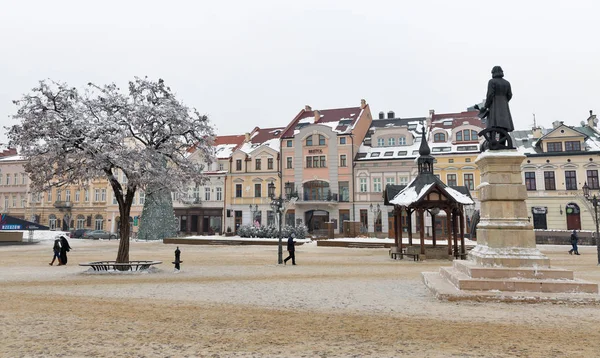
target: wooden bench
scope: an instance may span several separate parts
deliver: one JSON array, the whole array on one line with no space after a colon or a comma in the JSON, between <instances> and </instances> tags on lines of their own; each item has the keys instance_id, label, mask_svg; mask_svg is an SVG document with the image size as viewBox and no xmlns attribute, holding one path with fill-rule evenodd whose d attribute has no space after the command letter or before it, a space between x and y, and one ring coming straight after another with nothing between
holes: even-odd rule
<instances>
[{"instance_id":1,"label":"wooden bench","mask_svg":"<svg viewBox=\"0 0 600 358\"><path fill-rule=\"evenodd\" d=\"M85 266L92 267L94 271L140 271L149 269L152 265L162 264L162 261L145 261L142 260L138 261L130 261L127 263L118 263L115 261L100 261L84 263L80 263L79 266Z\"/></svg>"},{"instance_id":2,"label":"wooden bench","mask_svg":"<svg viewBox=\"0 0 600 358\"><path fill-rule=\"evenodd\" d=\"M396 247L395 250L391 249L390 248L389 254L392 259L403 259L403 256L408 256L412 257L414 261L419 261L420 257L420 253L407 253L406 247L401 250L403 251L399 251Z\"/></svg>"}]
</instances>

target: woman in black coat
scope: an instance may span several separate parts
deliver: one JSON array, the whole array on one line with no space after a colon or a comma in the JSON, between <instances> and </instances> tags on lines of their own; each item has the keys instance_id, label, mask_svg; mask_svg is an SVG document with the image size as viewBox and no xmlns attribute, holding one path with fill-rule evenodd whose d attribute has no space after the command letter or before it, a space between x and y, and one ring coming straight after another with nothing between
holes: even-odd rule
<instances>
[{"instance_id":1,"label":"woman in black coat","mask_svg":"<svg viewBox=\"0 0 600 358\"><path fill-rule=\"evenodd\" d=\"M513 131L514 127L508 103L512 97L511 85L507 80L503 79L504 74L502 68L499 66L494 66L492 70L492 79L489 80L485 106L489 111L487 115L487 128L502 128L509 132Z\"/></svg>"},{"instance_id":2,"label":"woman in black coat","mask_svg":"<svg viewBox=\"0 0 600 358\"><path fill-rule=\"evenodd\" d=\"M66 265L67 263L67 252L69 252L71 248L65 236L60 236L61 243L60 252L60 259L61 263L58 265Z\"/></svg>"}]
</instances>

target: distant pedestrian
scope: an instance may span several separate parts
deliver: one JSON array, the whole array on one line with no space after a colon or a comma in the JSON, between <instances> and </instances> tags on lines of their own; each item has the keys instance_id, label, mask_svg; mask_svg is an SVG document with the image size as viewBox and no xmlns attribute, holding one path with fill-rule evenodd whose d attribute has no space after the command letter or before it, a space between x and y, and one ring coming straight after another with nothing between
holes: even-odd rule
<instances>
[{"instance_id":1,"label":"distant pedestrian","mask_svg":"<svg viewBox=\"0 0 600 358\"><path fill-rule=\"evenodd\" d=\"M569 254L571 254L575 253L575 255L580 255L578 251L578 238L577 231L575 230L573 230L571 235L570 238L572 248L573 249L569 250Z\"/></svg>"},{"instance_id":2,"label":"distant pedestrian","mask_svg":"<svg viewBox=\"0 0 600 358\"><path fill-rule=\"evenodd\" d=\"M52 266L55 260L58 259L58 265L61 265L60 252L61 248L60 243L60 239L58 238L54 239L53 254L54 255L51 262L48 264Z\"/></svg>"},{"instance_id":3,"label":"distant pedestrian","mask_svg":"<svg viewBox=\"0 0 600 358\"><path fill-rule=\"evenodd\" d=\"M291 234L288 239L287 244L287 249L289 253L289 255L284 261L284 265L286 264L289 259L291 259L293 265L296 265L295 260L295 244L296 242L294 241L293 234Z\"/></svg>"},{"instance_id":4,"label":"distant pedestrian","mask_svg":"<svg viewBox=\"0 0 600 358\"><path fill-rule=\"evenodd\" d=\"M71 248L65 236L60 236L60 262L59 266L62 265L66 265L68 261L67 254L67 252L69 252Z\"/></svg>"}]
</instances>

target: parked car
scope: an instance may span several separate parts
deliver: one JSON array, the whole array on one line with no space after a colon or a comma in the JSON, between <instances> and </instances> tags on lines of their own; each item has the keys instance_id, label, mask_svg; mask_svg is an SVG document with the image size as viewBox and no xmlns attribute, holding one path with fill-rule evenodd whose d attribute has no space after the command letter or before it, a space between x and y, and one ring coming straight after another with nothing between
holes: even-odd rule
<instances>
[{"instance_id":1,"label":"parked car","mask_svg":"<svg viewBox=\"0 0 600 358\"><path fill-rule=\"evenodd\" d=\"M84 234L87 232L93 231L90 229L77 229L71 231L70 236L72 238L83 238Z\"/></svg>"},{"instance_id":2,"label":"parked car","mask_svg":"<svg viewBox=\"0 0 600 358\"><path fill-rule=\"evenodd\" d=\"M117 239L117 235L103 230L94 230L92 231L88 231L83 234L83 238L88 239L106 239L110 240L113 239Z\"/></svg>"}]
</instances>

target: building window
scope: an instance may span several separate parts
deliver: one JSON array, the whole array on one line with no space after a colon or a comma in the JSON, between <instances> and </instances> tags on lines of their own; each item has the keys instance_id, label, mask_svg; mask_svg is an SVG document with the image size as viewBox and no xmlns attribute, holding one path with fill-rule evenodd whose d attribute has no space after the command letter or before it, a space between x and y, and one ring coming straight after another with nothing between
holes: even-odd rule
<instances>
[{"instance_id":1,"label":"building window","mask_svg":"<svg viewBox=\"0 0 600 358\"><path fill-rule=\"evenodd\" d=\"M85 202L89 202L89 191L90 190L86 189L84 191L84 200Z\"/></svg>"},{"instance_id":2,"label":"building window","mask_svg":"<svg viewBox=\"0 0 600 358\"><path fill-rule=\"evenodd\" d=\"M222 189L221 187L217 187L216 190L216 199L217 201L221 201L223 200L222 193Z\"/></svg>"},{"instance_id":3,"label":"building window","mask_svg":"<svg viewBox=\"0 0 600 358\"><path fill-rule=\"evenodd\" d=\"M379 147L383 147L385 144L385 142L383 138L378 138L377 145Z\"/></svg>"},{"instance_id":4,"label":"building window","mask_svg":"<svg viewBox=\"0 0 600 358\"><path fill-rule=\"evenodd\" d=\"M547 143L547 152L562 152L562 143L560 142L557 142L553 143Z\"/></svg>"},{"instance_id":5,"label":"building window","mask_svg":"<svg viewBox=\"0 0 600 358\"><path fill-rule=\"evenodd\" d=\"M272 170L273 168L274 161L273 158L269 158L266 160L268 160L267 164L268 170Z\"/></svg>"},{"instance_id":6,"label":"building window","mask_svg":"<svg viewBox=\"0 0 600 358\"><path fill-rule=\"evenodd\" d=\"M367 191L367 179L365 178L360 178L360 192L362 193L366 193Z\"/></svg>"},{"instance_id":7,"label":"building window","mask_svg":"<svg viewBox=\"0 0 600 358\"><path fill-rule=\"evenodd\" d=\"M57 201L62 201L62 191L58 189L57 190L56 192L57 196Z\"/></svg>"},{"instance_id":8,"label":"building window","mask_svg":"<svg viewBox=\"0 0 600 358\"><path fill-rule=\"evenodd\" d=\"M435 133L434 136L434 142L444 142L446 141L446 137L444 133Z\"/></svg>"},{"instance_id":9,"label":"building window","mask_svg":"<svg viewBox=\"0 0 600 358\"><path fill-rule=\"evenodd\" d=\"M242 169L242 161L241 159L237 159L236 162L236 169L237 171L241 171Z\"/></svg>"},{"instance_id":10,"label":"building window","mask_svg":"<svg viewBox=\"0 0 600 358\"><path fill-rule=\"evenodd\" d=\"M391 177L387 177L389 178L386 178L386 186L389 185L395 185L395 178Z\"/></svg>"},{"instance_id":11,"label":"building window","mask_svg":"<svg viewBox=\"0 0 600 358\"><path fill-rule=\"evenodd\" d=\"M71 192L70 190L66 190L65 193L65 200L68 202L72 201L71 200Z\"/></svg>"},{"instance_id":12,"label":"building window","mask_svg":"<svg viewBox=\"0 0 600 358\"><path fill-rule=\"evenodd\" d=\"M403 135L402 137L399 137L398 140L398 144L401 145L406 145L406 139Z\"/></svg>"},{"instance_id":13,"label":"building window","mask_svg":"<svg viewBox=\"0 0 600 358\"><path fill-rule=\"evenodd\" d=\"M464 185L470 190L474 190L474 175L472 174L464 174Z\"/></svg>"},{"instance_id":14,"label":"building window","mask_svg":"<svg viewBox=\"0 0 600 358\"><path fill-rule=\"evenodd\" d=\"M307 137L306 140L306 146L312 146L313 144L312 135L311 135Z\"/></svg>"},{"instance_id":15,"label":"building window","mask_svg":"<svg viewBox=\"0 0 600 358\"><path fill-rule=\"evenodd\" d=\"M287 140L286 143L287 147L292 147L292 140Z\"/></svg>"},{"instance_id":16,"label":"building window","mask_svg":"<svg viewBox=\"0 0 600 358\"><path fill-rule=\"evenodd\" d=\"M218 165L219 171L224 171L224 165L223 163L219 163Z\"/></svg>"},{"instance_id":17,"label":"building window","mask_svg":"<svg viewBox=\"0 0 600 358\"><path fill-rule=\"evenodd\" d=\"M361 227L362 225L361 231L367 232L368 230L368 210L364 209L360 209L360 217Z\"/></svg>"},{"instance_id":18,"label":"building window","mask_svg":"<svg viewBox=\"0 0 600 358\"><path fill-rule=\"evenodd\" d=\"M21 174L22 178L22 183L20 184L26 184L27 180L27 176L26 173L23 173Z\"/></svg>"},{"instance_id":19,"label":"building window","mask_svg":"<svg viewBox=\"0 0 600 358\"><path fill-rule=\"evenodd\" d=\"M376 192L380 192L382 191L381 184L381 178L373 178L373 191Z\"/></svg>"},{"instance_id":20,"label":"building window","mask_svg":"<svg viewBox=\"0 0 600 358\"><path fill-rule=\"evenodd\" d=\"M0 184L1 186L3 182L2 179L2 174L0 174Z\"/></svg>"},{"instance_id":21,"label":"building window","mask_svg":"<svg viewBox=\"0 0 600 358\"><path fill-rule=\"evenodd\" d=\"M598 170L587 170L587 182L590 189L600 189L598 178Z\"/></svg>"},{"instance_id":22,"label":"building window","mask_svg":"<svg viewBox=\"0 0 600 358\"><path fill-rule=\"evenodd\" d=\"M56 229L57 221L56 216L54 214L50 214L49 217L49 226L50 230L54 230Z\"/></svg>"},{"instance_id":23,"label":"building window","mask_svg":"<svg viewBox=\"0 0 600 358\"><path fill-rule=\"evenodd\" d=\"M275 224L275 216L274 211L270 210L268 210L267 213L267 226L274 226Z\"/></svg>"},{"instance_id":24,"label":"building window","mask_svg":"<svg viewBox=\"0 0 600 358\"><path fill-rule=\"evenodd\" d=\"M6 185L10 185L10 179L11 175L12 174L8 173L6 175Z\"/></svg>"},{"instance_id":25,"label":"building window","mask_svg":"<svg viewBox=\"0 0 600 358\"><path fill-rule=\"evenodd\" d=\"M395 146L395 139L396 138L392 137L388 139L388 146Z\"/></svg>"},{"instance_id":26,"label":"building window","mask_svg":"<svg viewBox=\"0 0 600 358\"><path fill-rule=\"evenodd\" d=\"M139 205L143 205L145 202L145 193L144 191L140 191L139 194Z\"/></svg>"},{"instance_id":27,"label":"building window","mask_svg":"<svg viewBox=\"0 0 600 358\"><path fill-rule=\"evenodd\" d=\"M319 157L320 161L320 166L321 168L325 168L326 166L326 156L321 156Z\"/></svg>"},{"instance_id":28,"label":"building window","mask_svg":"<svg viewBox=\"0 0 600 358\"><path fill-rule=\"evenodd\" d=\"M85 221L86 221L84 216L82 215L78 215L77 218L76 225L76 229L83 229L85 226Z\"/></svg>"},{"instance_id":29,"label":"building window","mask_svg":"<svg viewBox=\"0 0 600 358\"><path fill-rule=\"evenodd\" d=\"M448 163L454 163L454 159L450 159L449 158Z\"/></svg>"},{"instance_id":30,"label":"building window","mask_svg":"<svg viewBox=\"0 0 600 358\"><path fill-rule=\"evenodd\" d=\"M447 174L447 185L450 186L457 186L457 178L456 174Z\"/></svg>"},{"instance_id":31,"label":"building window","mask_svg":"<svg viewBox=\"0 0 600 358\"><path fill-rule=\"evenodd\" d=\"M235 187L235 197L237 198L241 198L242 196L242 184L236 184Z\"/></svg>"},{"instance_id":32,"label":"building window","mask_svg":"<svg viewBox=\"0 0 600 358\"><path fill-rule=\"evenodd\" d=\"M261 185L260 183L256 183L254 186L254 197L261 197Z\"/></svg>"},{"instance_id":33,"label":"building window","mask_svg":"<svg viewBox=\"0 0 600 358\"><path fill-rule=\"evenodd\" d=\"M17 197L16 195L12 195L12 206L13 208L17 206Z\"/></svg>"},{"instance_id":34,"label":"building window","mask_svg":"<svg viewBox=\"0 0 600 358\"><path fill-rule=\"evenodd\" d=\"M318 136L319 140L319 145L322 146L326 144L326 141L324 136L322 135L320 135Z\"/></svg>"},{"instance_id":35,"label":"building window","mask_svg":"<svg viewBox=\"0 0 600 358\"><path fill-rule=\"evenodd\" d=\"M339 142L341 145L346 144L346 138L344 137L340 137Z\"/></svg>"},{"instance_id":36,"label":"building window","mask_svg":"<svg viewBox=\"0 0 600 358\"><path fill-rule=\"evenodd\" d=\"M565 171L565 182L566 190L577 190L576 171Z\"/></svg>"},{"instance_id":37,"label":"building window","mask_svg":"<svg viewBox=\"0 0 600 358\"><path fill-rule=\"evenodd\" d=\"M339 195L339 201L342 202L349 202L349 182L347 181L340 181L339 183L338 181Z\"/></svg>"},{"instance_id":38,"label":"building window","mask_svg":"<svg viewBox=\"0 0 600 358\"><path fill-rule=\"evenodd\" d=\"M292 169L292 157L286 157L286 168L288 169Z\"/></svg>"},{"instance_id":39,"label":"building window","mask_svg":"<svg viewBox=\"0 0 600 358\"><path fill-rule=\"evenodd\" d=\"M306 162L306 168L326 168L326 156L308 156Z\"/></svg>"},{"instance_id":40,"label":"building window","mask_svg":"<svg viewBox=\"0 0 600 358\"><path fill-rule=\"evenodd\" d=\"M399 182L400 185L407 185L408 183L408 177L400 177Z\"/></svg>"},{"instance_id":41,"label":"building window","mask_svg":"<svg viewBox=\"0 0 600 358\"><path fill-rule=\"evenodd\" d=\"M200 188L197 184L196 186L192 188L192 196L194 199L194 201L200 202Z\"/></svg>"},{"instance_id":42,"label":"building window","mask_svg":"<svg viewBox=\"0 0 600 358\"><path fill-rule=\"evenodd\" d=\"M24 208L26 205L26 197L22 195L20 195L21 208Z\"/></svg>"},{"instance_id":43,"label":"building window","mask_svg":"<svg viewBox=\"0 0 600 358\"><path fill-rule=\"evenodd\" d=\"M261 159L258 159L258 157L255 161L255 170L261 170Z\"/></svg>"},{"instance_id":44,"label":"building window","mask_svg":"<svg viewBox=\"0 0 600 358\"><path fill-rule=\"evenodd\" d=\"M465 161L466 163L471 162L471 158L465 158Z\"/></svg>"},{"instance_id":45,"label":"building window","mask_svg":"<svg viewBox=\"0 0 600 358\"><path fill-rule=\"evenodd\" d=\"M346 167L347 165L346 155L340 155L340 167Z\"/></svg>"},{"instance_id":46,"label":"building window","mask_svg":"<svg viewBox=\"0 0 600 358\"><path fill-rule=\"evenodd\" d=\"M80 192L81 191L77 190L75 192L75 202L79 202L80 200Z\"/></svg>"},{"instance_id":47,"label":"building window","mask_svg":"<svg viewBox=\"0 0 600 358\"><path fill-rule=\"evenodd\" d=\"M525 172L525 179L526 189L529 190L536 190L536 183L535 172Z\"/></svg>"},{"instance_id":48,"label":"building window","mask_svg":"<svg viewBox=\"0 0 600 358\"><path fill-rule=\"evenodd\" d=\"M100 215L96 215L95 220L95 230L103 230L103 217Z\"/></svg>"},{"instance_id":49,"label":"building window","mask_svg":"<svg viewBox=\"0 0 600 358\"><path fill-rule=\"evenodd\" d=\"M545 171L544 174L545 191L546 190L556 190L555 181L555 173L552 171Z\"/></svg>"},{"instance_id":50,"label":"building window","mask_svg":"<svg viewBox=\"0 0 600 358\"><path fill-rule=\"evenodd\" d=\"M211 199L210 200L211 195L211 191L210 187L206 187L204 188L205 194L205 201L210 201Z\"/></svg>"},{"instance_id":51,"label":"building window","mask_svg":"<svg viewBox=\"0 0 600 358\"><path fill-rule=\"evenodd\" d=\"M101 189L101 201L104 202L106 201L106 189Z\"/></svg>"},{"instance_id":52,"label":"building window","mask_svg":"<svg viewBox=\"0 0 600 358\"><path fill-rule=\"evenodd\" d=\"M13 177L14 177L13 182L14 185L18 185L18 173L15 173Z\"/></svg>"},{"instance_id":53,"label":"building window","mask_svg":"<svg viewBox=\"0 0 600 358\"><path fill-rule=\"evenodd\" d=\"M581 146L579 141L566 141L565 144L565 151L581 151Z\"/></svg>"}]
</instances>

